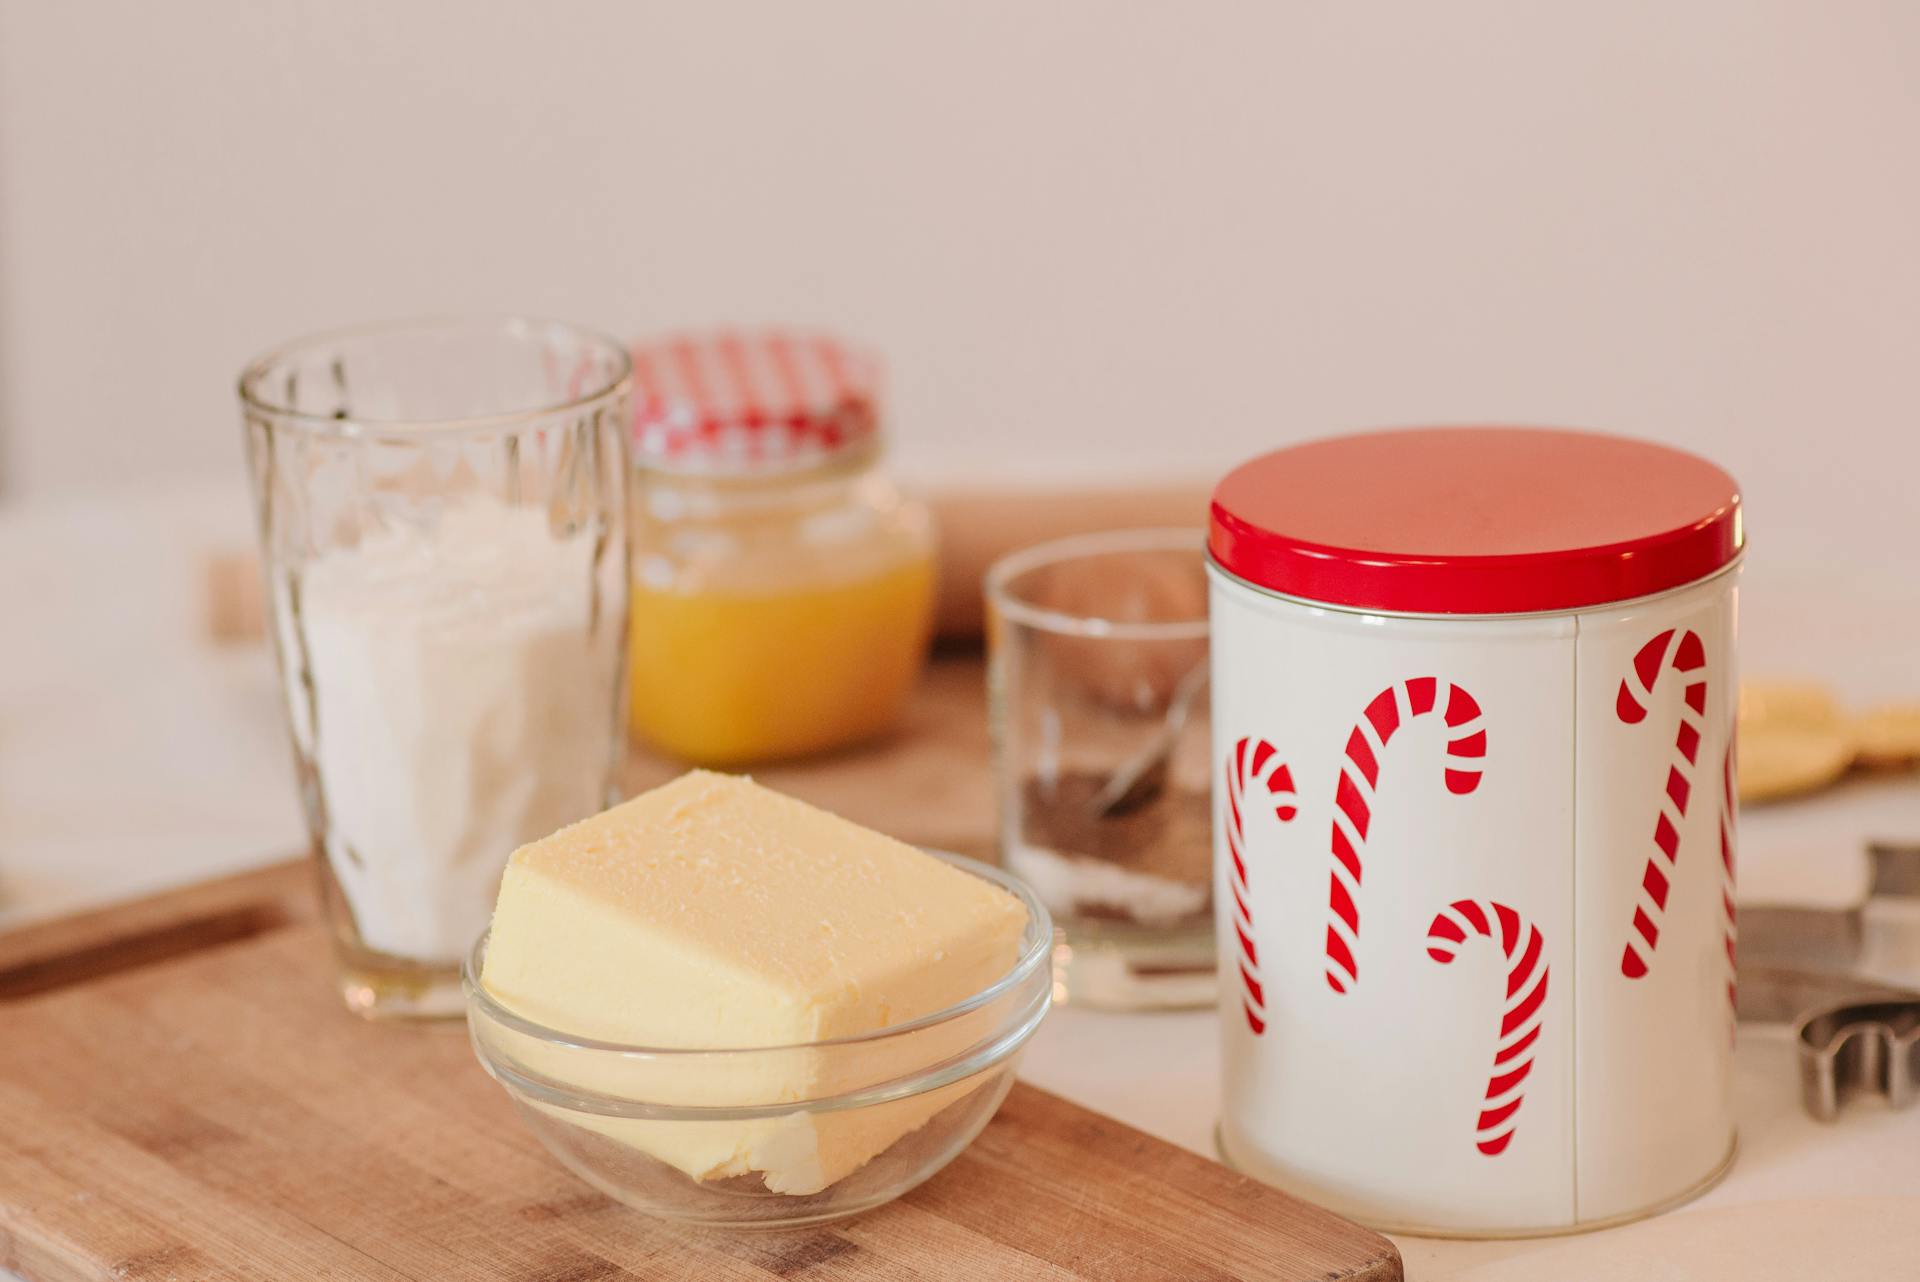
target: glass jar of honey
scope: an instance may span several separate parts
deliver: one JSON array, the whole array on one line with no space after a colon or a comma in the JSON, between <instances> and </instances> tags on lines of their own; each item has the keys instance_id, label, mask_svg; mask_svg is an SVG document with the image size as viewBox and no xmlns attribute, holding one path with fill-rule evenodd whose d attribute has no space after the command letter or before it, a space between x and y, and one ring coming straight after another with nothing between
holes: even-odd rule
<instances>
[{"instance_id":1,"label":"glass jar of honey","mask_svg":"<svg viewBox=\"0 0 1920 1282\"><path fill-rule=\"evenodd\" d=\"M926 509L906 499L881 470L876 361L825 336L723 332L639 345L634 350L636 425L630 649L631 726L637 738L667 755L698 765L735 766L818 753L873 737L893 723L923 664L929 638L934 590L933 529Z\"/></svg>"}]
</instances>

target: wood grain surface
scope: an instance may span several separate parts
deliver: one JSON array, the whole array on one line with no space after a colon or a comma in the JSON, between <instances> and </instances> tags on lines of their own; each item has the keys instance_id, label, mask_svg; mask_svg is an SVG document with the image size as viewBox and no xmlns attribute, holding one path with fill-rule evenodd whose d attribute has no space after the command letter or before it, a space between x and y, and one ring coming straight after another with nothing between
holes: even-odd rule
<instances>
[{"instance_id":1,"label":"wood grain surface","mask_svg":"<svg viewBox=\"0 0 1920 1282\"><path fill-rule=\"evenodd\" d=\"M460 1026L367 1025L338 1006L322 931L304 907L310 871L289 863L0 940L0 1264L38 1282L161 1279L534 1279L567 1282L628 1278L805 1279L1400 1279L1400 1258L1387 1240L1194 1155L1031 1087L1017 1085L994 1122L953 1165L901 1200L848 1222L781 1234L681 1230L642 1217L577 1182L546 1155L475 1061Z\"/></svg>"}]
</instances>

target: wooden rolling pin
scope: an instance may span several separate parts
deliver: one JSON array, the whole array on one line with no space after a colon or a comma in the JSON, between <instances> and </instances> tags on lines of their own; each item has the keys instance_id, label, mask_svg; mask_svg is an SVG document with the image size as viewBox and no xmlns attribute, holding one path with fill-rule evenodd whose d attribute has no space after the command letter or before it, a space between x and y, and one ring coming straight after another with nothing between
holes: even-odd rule
<instances>
[{"instance_id":1,"label":"wooden rolling pin","mask_svg":"<svg viewBox=\"0 0 1920 1282\"><path fill-rule=\"evenodd\" d=\"M1054 538L1113 529L1187 526L1198 530L1205 525L1210 485L1197 481L1149 487L1093 489L930 489L919 494L935 514L939 535L939 584L935 628L941 640L978 639L983 627L982 579L991 563L1012 551ZM209 556L205 573L206 617L209 636L218 643L255 642L265 637L265 613L257 562L252 554L224 551Z\"/></svg>"},{"instance_id":2,"label":"wooden rolling pin","mask_svg":"<svg viewBox=\"0 0 1920 1282\"><path fill-rule=\"evenodd\" d=\"M936 608L936 633L945 640L976 638L982 634L984 610L982 579L992 563L1010 552L1052 539L1106 530L1185 526L1198 531L1205 526L1211 486L1193 482L1156 487L1094 490L1020 489L936 490L920 495L935 515L939 538L939 592Z\"/></svg>"}]
</instances>

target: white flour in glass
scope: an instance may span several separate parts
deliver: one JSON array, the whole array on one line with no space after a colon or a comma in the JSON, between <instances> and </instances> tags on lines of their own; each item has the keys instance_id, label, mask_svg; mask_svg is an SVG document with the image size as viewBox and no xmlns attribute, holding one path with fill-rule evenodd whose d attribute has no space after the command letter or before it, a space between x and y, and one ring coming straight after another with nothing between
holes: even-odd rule
<instances>
[{"instance_id":1,"label":"white flour in glass","mask_svg":"<svg viewBox=\"0 0 1920 1282\"><path fill-rule=\"evenodd\" d=\"M324 808L325 855L367 946L396 957L439 964L459 961L487 923L501 869L513 848L601 809L609 770L609 719L616 715L618 629L594 617L594 531L556 534L545 511L470 498L447 509L430 531L396 527L315 559L299 580L297 610L281 610L281 619L298 619L299 635L282 635L296 743Z\"/></svg>"}]
</instances>

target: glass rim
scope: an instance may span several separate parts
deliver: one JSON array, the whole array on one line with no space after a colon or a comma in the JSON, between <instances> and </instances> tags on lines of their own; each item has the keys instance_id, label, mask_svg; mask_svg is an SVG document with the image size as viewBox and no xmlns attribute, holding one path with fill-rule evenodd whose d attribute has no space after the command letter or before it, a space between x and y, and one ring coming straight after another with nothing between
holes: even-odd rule
<instances>
[{"instance_id":1,"label":"glass rim","mask_svg":"<svg viewBox=\"0 0 1920 1282\"><path fill-rule=\"evenodd\" d=\"M560 1031L504 1006L481 981L490 930L483 931L462 962L461 977L470 1019L477 1013L498 1024L548 1045L633 1059L680 1062L721 1059L747 1060L806 1051L854 1048L921 1031L954 1020L986 1006L1018 988L1050 961L1055 940L1051 914L1026 882L1004 870L951 852L924 848L926 853L959 870L994 884L1015 897L1029 913L1021 950L1013 965L991 984L945 1008L866 1032L806 1042L766 1046L718 1047L654 1047L612 1041Z\"/></svg>"},{"instance_id":2,"label":"glass rim","mask_svg":"<svg viewBox=\"0 0 1920 1282\"><path fill-rule=\"evenodd\" d=\"M1203 573L1206 566L1206 530L1196 527L1150 527L1065 536L1035 544L1006 555L991 565L984 578L985 595L994 612L1022 625L1058 635L1122 640L1169 641L1206 639L1209 634L1209 620L1205 611L1193 618L1145 621L1109 619L1101 616L1076 614L1037 605L1012 593L1011 580L1034 569L1117 552L1191 551Z\"/></svg>"},{"instance_id":3,"label":"glass rim","mask_svg":"<svg viewBox=\"0 0 1920 1282\"><path fill-rule=\"evenodd\" d=\"M612 401L630 390L632 379L631 355L626 345L605 332L570 322L518 313L470 314L440 314L371 322L317 331L282 342L249 360L239 373L236 390L243 408L287 427L322 436L398 440L478 434L588 409ZM339 417L302 410L276 403L261 392L260 384L270 371L303 352L347 340L464 329L489 330L506 333L543 331L565 335L584 347L599 348L614 358L611 373L580 394L543 405L497 413L453 418L409 418Z\"/></svg>"}]
</instances>

